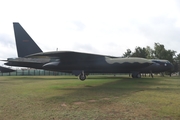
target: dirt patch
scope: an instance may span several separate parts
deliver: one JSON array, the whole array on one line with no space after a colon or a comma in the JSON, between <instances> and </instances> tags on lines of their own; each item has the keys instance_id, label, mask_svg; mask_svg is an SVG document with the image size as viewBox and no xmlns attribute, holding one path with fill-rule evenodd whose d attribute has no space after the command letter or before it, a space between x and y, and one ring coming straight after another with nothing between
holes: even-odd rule
<instances>
[{"instance_id":1,"label":"dirt patch","mask_svg":"<svg viewBox=\"0 0 180 120\"><path fill-rule=\"evenodd\" d=\"M97 102L97 100L88 100L88 102Z\"/></svg>"},{"instance_id":2,"label":"dirt patch","mask_svg":"<svg viewBox=\"0 0 180 120\"><path fill-rule=\"evenodd\" d=\"M75 105L78 105L85 104L85 102L74 102Z\"/></svg>"},{"instance_id":3,"label":"dirt patch","mask_svg":"<svg viewBox=\"0 0 180 120\"><path fill-rule=\"evenodd\" d=\"M65 107L68 106L64 103L60 105L63 107Z\"/></svg>"},{"instance_id":4,"label":"dirt patch","mask_svg":"<svg viewBox=\"0 0 180 120\"><path fill-rule=\"evenodd\" d=\"M102 100L110 100L110 98L102 98Z\"/></svg>"}]
</instances>

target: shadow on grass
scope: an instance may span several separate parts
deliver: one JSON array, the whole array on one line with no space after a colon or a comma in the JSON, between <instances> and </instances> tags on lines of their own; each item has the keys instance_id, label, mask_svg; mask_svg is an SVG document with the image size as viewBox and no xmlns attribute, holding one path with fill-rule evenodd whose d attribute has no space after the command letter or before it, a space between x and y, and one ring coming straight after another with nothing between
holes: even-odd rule
<instances>
[{"instance_id":1,"label":"shadow on grass","mask_svg":"<svg viewBox=\"0 0 180 120\"><path fill-rule=\"evenodd\" d=\"M73 79L77 80L75 79L79 80L78 77L79 76L70 75L72 76L65 76L61 75L63 76L0 76L0 78L8 78L16 80L75 80ZM127 80L127 79L131 80L135 80L137 79L132 79L131 77L128 77L128 75L115 75L117 76L111 75L89 75L86 80L94 80L94 79L98 80L102 80L102 79L106 80L117 79L117 80L119 79L123 79ZM139 80L143 79L144 80L148 80L152 78L150 77L143 77L145 78L138 79ZM158 78L154 78L151 80L160 79ZM179 77L175 77L173 78L179 79ZM161 79L164 77L159 78Z\"/></svg>"},{"instance_id":2,"label":"shadow on grass","mask_svg":"<svg viewBox=\"0 0 180 120\"><path fill-rule=\"evenodd\" d=\"M69 103L81 101L84 102L88 100L95 99L109 98L113 98L117 97L119 98L123 97L128 96L135 93L140 91L151 90L169 90L167 89L173 90L170 88L161 88L161 86L164 86L164 83L161 83L162 78L150 78L134 79L126 77L120 78L113 77L113 78L110 77L109 79L107 78L104 80L107 81L107 82L97 85L96 82L98 79L96 79L91 82L86 83L82 84L78 86L74 86L58 87L54 87L54 89L60 91L58 92L63 92L67 94L56 96L54 96L47 99L48 102L67 102ZM104 78L99 78L99 80L105 78L103 77ZM156 86L157 87L152 87L152 86Z\"/></svg>"},{"instance_id":3,"label":"shadow on grass","mask_svg":"<svg viewBox=\"0 0 180 120\"><path fill-rule=\"evenodd\" d=\"M12 80L79 80L78 77L79 76L75 76L73 75L71 76L2 76L2 78L10 78ZM107 80L112 79L124 79L122 78L126 79L127 77L123 75L121 76L105 75L89 75L86 80L92 80L97 79L95 80L100 80L105 79L103 80L109 79Z\"/></svg>"}]
</instances>

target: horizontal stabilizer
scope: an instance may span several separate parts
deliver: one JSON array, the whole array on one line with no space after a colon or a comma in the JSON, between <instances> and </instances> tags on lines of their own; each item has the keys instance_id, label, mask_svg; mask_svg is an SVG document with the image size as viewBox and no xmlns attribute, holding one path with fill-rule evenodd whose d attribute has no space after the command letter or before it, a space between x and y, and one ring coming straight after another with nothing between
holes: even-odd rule
<instances>
[{"instance_id":1,"label":"horizontal stabilizer","mask_svg":"<svg viewBox=\"0 0 180 120\"><path fill-rule=\"evenodd\" d=\"M8 68L0 66L0 72L3 73L11 72L15 71L15 70Z\"/></svg>"},{"instance_id":2,"label":"horizontal stabilizer","mask_svg":"<svg viewBox=\"0 0 180 120\"><path fill-rule=\"evenodd\" d=\"M9 60L0 60L0 61L4 61L7 62Z\"/></svg>"}]
</instances>

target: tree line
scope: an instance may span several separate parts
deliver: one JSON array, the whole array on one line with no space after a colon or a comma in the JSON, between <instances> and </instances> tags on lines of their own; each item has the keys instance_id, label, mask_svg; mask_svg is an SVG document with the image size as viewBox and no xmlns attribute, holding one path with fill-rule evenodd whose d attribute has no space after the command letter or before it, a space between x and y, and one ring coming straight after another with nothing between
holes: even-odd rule
<instances>
[{"instance_id":1,"label":"tree line","mask_svg":"<svg viewBox=\"0 0 180 120\"><path fill-rule=\"evenodd\" d=\"M123 57L138 57L150 59L164 59L170 61L174 66L174 71L172 72L176 72L179 71L180 73L180 53L176 54L177 52L173 50L167 49L166 49L164 45L159 43L154 43L154 48L149 47L151 46L141 47L137 46L134 50L135 51L133 51L129 49L125 50L127 51L123 54Z\"/></svg>"}]
</instances>

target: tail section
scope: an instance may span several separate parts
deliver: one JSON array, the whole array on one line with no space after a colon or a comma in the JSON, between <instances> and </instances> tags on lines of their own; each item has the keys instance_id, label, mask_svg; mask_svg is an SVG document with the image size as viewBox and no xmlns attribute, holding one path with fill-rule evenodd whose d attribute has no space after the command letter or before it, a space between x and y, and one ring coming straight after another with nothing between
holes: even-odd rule
<instances>
[{"instance_id":1,"label":"tail section","mask_svg":"<svg viewBox=\"0 0 180 120\"><path fill-rule=\"evenodd\" d=\"M42 52L42 51L39 47L34 41L23 28L19 23L15 22L13 24L15 37L17 50L18 56L19 57L24 57L31 54Z\"/></svg>"}]
</instances>

